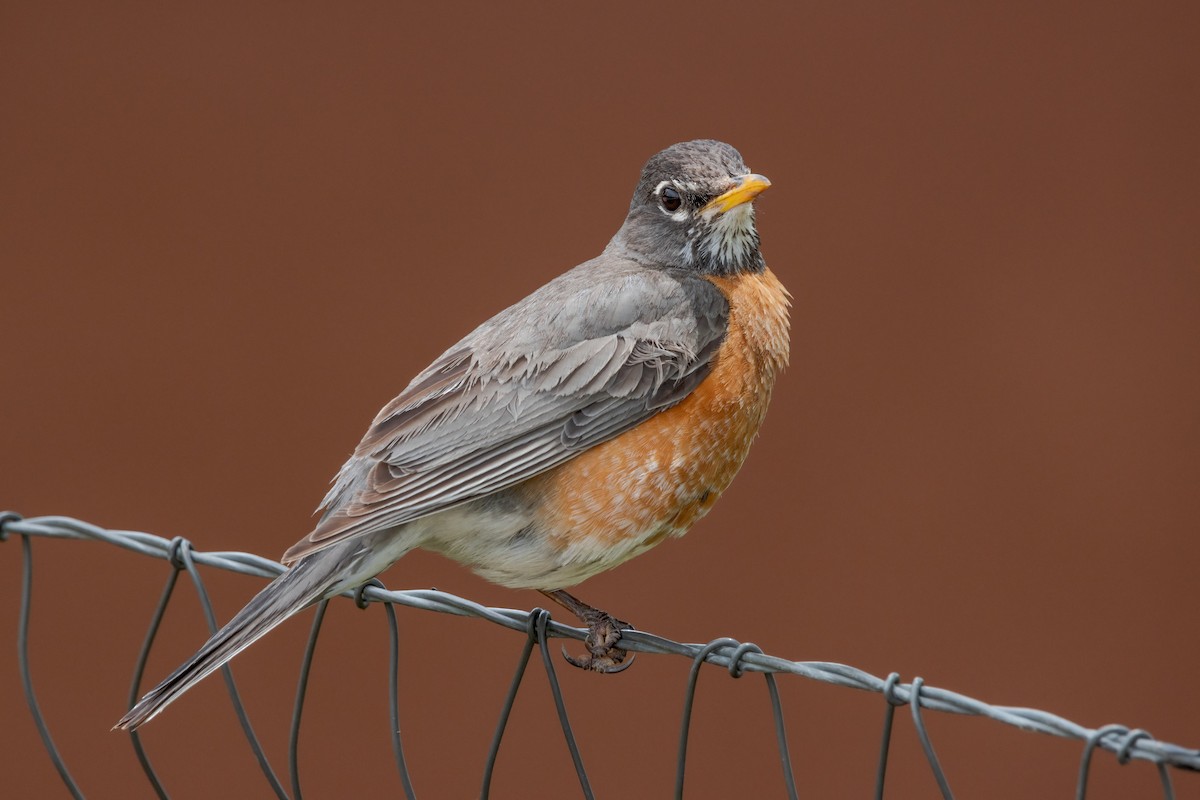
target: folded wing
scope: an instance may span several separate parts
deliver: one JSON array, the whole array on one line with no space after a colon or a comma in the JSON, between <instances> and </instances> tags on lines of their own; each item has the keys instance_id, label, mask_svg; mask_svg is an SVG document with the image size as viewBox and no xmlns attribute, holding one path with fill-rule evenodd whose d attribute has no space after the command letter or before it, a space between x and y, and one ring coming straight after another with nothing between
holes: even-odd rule
<instances>
[{"instance_id":1,"label":"folded wing","mask_svg":"<svg viewBox=\"0 0 1200 800\"><path fill-rule=\"evenodd\" d=\"M434 362L381 411L349 461L343 466L322 505L326 513L315 530L284 554L286 563L347 538L399 525L522 482L616 436L686 398L711 370L726 328L729 303L711 283L687 273L650 272L628 264L612 265L590 262L562 276L481 326Z\"/></svg>"}]
</instances>

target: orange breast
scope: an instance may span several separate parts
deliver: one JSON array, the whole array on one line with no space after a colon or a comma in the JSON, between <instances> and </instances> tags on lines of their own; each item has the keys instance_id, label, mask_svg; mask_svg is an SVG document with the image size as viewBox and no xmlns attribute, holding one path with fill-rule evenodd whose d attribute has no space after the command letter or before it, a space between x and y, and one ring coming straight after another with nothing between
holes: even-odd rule
<instances>
[{"instance_id":1,"label":"orange breast","mask_svg":"<svg viewBox=\"0 0 1200 800\"><path fill-rule=\"evenodd\" d=\"M541 495L540 525L573 560L601 559L606 569L648 548L668 535L680 536L710 509L740 467L765 416L775 378L788 359L788 293L769 270L759 274L710 279L726 296L730 305L728 330L711 373L684 401L622 435L529 482L528 488Z\"/></svg>"}]
</instances>

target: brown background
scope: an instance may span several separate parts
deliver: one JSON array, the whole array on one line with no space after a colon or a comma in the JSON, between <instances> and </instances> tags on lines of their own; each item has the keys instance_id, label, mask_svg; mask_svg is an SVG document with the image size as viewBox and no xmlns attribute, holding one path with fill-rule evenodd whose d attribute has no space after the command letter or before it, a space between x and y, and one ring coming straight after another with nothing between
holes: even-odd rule
<instances>
[{"instance_id":1,"label":"brown background","mask_svg":"<svg viewBox=\"0 0 1200 800\"><path fill-rule=\"evenodd\" d=\"M730 634L791 658L847 662L881 675L893 670L994 702L1045 708L1090 726L1123 721L1185 745L1200 746L1196 624L1200 505L1200 165L1195 4L843 4L751 11L726 3L534 10L388 2L346 6L6 3L0 15L0 249L3 301L0 505L275 556L309 529L309 512L377 409L444 348L487 316L600 249L619 224L643 159L674 140L725 138L776 185L759 203L765 255L795 296L793 356L760 441L733 489L693 534L587 583L580 594L651 631L693 642ZM148 796L125 737L107 731L122 710L130 667L167 567L102 545L39 542L33 645L36 683L59 744L90 797ZM401 610L403 731L421 797L471 797L521 639L485 623ZM387 732L384 613L336 603L318 654L302 756L308 797L397 796ZM646 657L617 679L560 670L573 721L599 797L664 797L670 790L686 661ZM933 714L928 726L953 786L962 798L1072 797L1080 746L981 720ZM869 796L883 704L878 696L788 678L781 683L798 778L806 797ZM702 679L688 780L695 797L782 795L764 686L709 670ZM145 731L148 745L176 797L264 797L266 792L216 680L208 681ZM530 673L501 753L494 797L573 797L578 793L542 675ZM297 619L235 662L258 729L282 769L291 695L307 623ZM6 797L62 794L21 700L11 646L0 664L0 753ZM391 587L438 587L490 604L530 608L539 596L495 588L435 556L414 554L383 577ZM936 791L905 712L898 719L888 797L930 797ZM150 666L156 680L204 639L195 599L182 594ZM1093 774L1094 799L1157 796L1154 769L1101 757ZM0 641L15 639L19 544L0 546ZM228 617L261 582L207 572L221 618ZM1179 774L1179 796L1200 798L1200 778Z\"/></svg>"}]
</instances>

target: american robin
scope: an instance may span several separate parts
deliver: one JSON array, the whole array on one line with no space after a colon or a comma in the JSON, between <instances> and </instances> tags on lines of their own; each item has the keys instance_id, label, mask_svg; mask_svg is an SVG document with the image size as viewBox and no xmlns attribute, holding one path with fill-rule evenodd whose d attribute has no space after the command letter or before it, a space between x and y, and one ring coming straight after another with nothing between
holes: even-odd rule
<instances>
[{"instance_id":1,"label":"american robin","mask_svg":"<svg viewBox=\"0 0 1200 800\"><path fill-rule=\"evenodd\" d=\"M775 379L788 360L788 293L763 263L752 202L770 183L747 169L738 151L721 141L699 140L673 145L648 159L623 224L601 255L574 268L492 318L444 353L381 410L321 504L325 512L314 530L283 554L289 569L262 590L190 659L140 700L116 725L134 730L195 684L291 615L319 601L365 583L415 547L444 554L503 586L538 589L578 615L589 627L586 656L570 660L578 666L606 673L624 668L626 652L617 646L624 624L562 591L684 532L710 509L740 467L764 418Z\"/></svg>"}]
</instances>

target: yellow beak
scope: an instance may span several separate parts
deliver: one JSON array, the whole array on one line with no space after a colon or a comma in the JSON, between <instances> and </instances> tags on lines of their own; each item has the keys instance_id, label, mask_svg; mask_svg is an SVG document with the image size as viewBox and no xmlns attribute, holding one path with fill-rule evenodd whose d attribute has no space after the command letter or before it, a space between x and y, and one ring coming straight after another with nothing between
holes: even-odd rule
<instances>
[{"instance_id":1,"label":"yellow beak","mask_svg":"<svg viewBox=\"0 0 1200 800\"><path fill-rule=\"evenodd\" d=\"M713 199L699 210L703 214L712 212L724 213L755 198L763 191L770 187L771 183L765 176L757 174L749 174L743 177L738 185Z\"/></svg>"}]
</instances>

